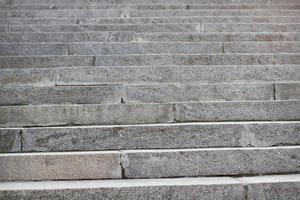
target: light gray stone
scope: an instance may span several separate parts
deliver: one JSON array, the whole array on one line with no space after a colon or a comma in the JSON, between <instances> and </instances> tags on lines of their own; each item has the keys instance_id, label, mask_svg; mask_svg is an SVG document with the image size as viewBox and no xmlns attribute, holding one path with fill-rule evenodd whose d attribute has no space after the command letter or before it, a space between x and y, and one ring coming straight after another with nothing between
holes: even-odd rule
<instances>
[{"instance_id":1,"label":"light gray stone","mask_svg":"<svg viewBox=\"0 0 300 200\"><path fill-rule=\"evenodd\" d=\"M9 43L0 43L0 56L19 55L68 55L68 45L66 44L62 44L56 43L58 44L42 43L38 44L30 43L23 44Z\"/></svg>"},{"instance_id":2,"label":"light gray stone","mask_svg":"<svg viewBox=\"0 0 300 200\"><path fill-rule=\"evenodd\" d=\"M98 66L128 66L133 65L133 66L156 65L209 65L270 65L274 64L274 55L268 54L213 54L183 55L169 55L157 54L155 55L110 55L96 56L95 64ZM288 60L286 64L289 64Z\"/></svg>"},{"instance_id":3,"label":"light gray stone","mask_svg":"<svg viewBox=\"0 0 300 200\"><path fill-rule=\"evenodd\" d=\"M112 151L110 152L86 152L80 153L76 152L68 153L38 153L16 154L0 154L0 181L25 180L45 180L92 179L121 178L120 153Z\"/></svg>"},{"instance_id":4,"label":"light gray stone","mask_svg":"<svg viewBox=\"0 0 300 200\"><path fill-rule=\"evenodd\" d=\"M258 199L263 200L285 200L287 199L292 200L296 200L299 198L300 194L300 178L299 174L292 174L292 175L270 176L255 177L251 177L239 178L238 180L243 182L248 185L247 186L247 198L250 200L254 200Z\"/></svg>"},{"instance_id":5,"label":"light gray stone","mask_svg":"<svg viewBox=\"0 0 300 200\"><path fill-rule=\"evenodd\" d=\"M300 64L300 53L296 53L298 54L275 54L275 64Z\"/></svg>"},{"instance_id":6,"label":"light gray stone","mask_svg":"<svg viewBox=\"0 0 300 200\"><path fill-rule=\"evenodd\" d=\"M202 25L203 27L203 31L206 32L299 32L300 30L300 24L298 23L282 24L272 23L274 24L266 23L267 24L260 23L256 24L242 23L239 24L235 23L207 23Z\"/></svg>"},{"instance_id":7,"label":"light gray stone","mask_svg":"<svg viewBox=\"0 0 300 200\"><path fill-rule=\"evenodd\" d=\"M78 19L78 24L160 24L165 23L163 24L174 23L195 23L193 24L200 23L252 23L257 24L264 23L262 24L271 23L297 23L300 21L300 17L296 16L287 16L283 17L277 16L200 16L178 17L158 17L148 18L144 17L134 18L86 18ZM27 25L32 24L29 20L23 20L24 23L20 23L22 18L16 18L21 20L14 20L13 18L9 18L11 24ZM266 5L269 6L271 5Z\"/></svg>"},{"instance_id":8,"label":"light gray stone","mask_svg":"<svg viewBox=\"0 0 300 200\"><path fill-rule=\"evenodd\" d=\"M233 175L252 175L263 174L290 173L292 172L299 173L300 169L299 165L300 147L280 147L275 148L229 148L207 149L196 149L174 150L134 150L122 151L122 155L121 159L125 178L148 178L194 176L202 176Z\"/></svg>"},{"instance_id":9,"label":"light gray stone","mask_svg":"<svg viewBox=\"0 0 300 200\"><path fill-rule=\"evenodd\" d=\"M10 25L10 32L79 32L96 31L100 32L101 31L123 31L144 32L193 32L197 31L199 24L136 24L130 25L114 24L116 25L111 24L95 25L90 24L88 25Z\"/></svg>"},{"instance_id":10,"label":"light gray stone","mask_svg":"<svg viewBox=\"0 0 300 200\"><path fill-rule=\"evenodd\" d=\"M213 53L222 53L222 43L215 43L211 42L209 43L205 42L197 43L174 43L176 42L168 43L160 43L162 42L157 43L153 42L149 43L127 43L121 42L123 43L71 43L69 46L69 55L98 55L105 54L103 55L110 54L190 54Z\"/></svg>"},{"instance_id":11,"label":"light gray stone","mask_svg":"<svg viewBox=\"0 0 300 200\"><path fill-rule=\"evenodd\" d=\"M46 24L50 25L65 24L77 24L77 20L76 19L64 18L0 18L0 24L5 25L38 25L38 24L42 25Z\"/></svg>"},{"instance_id":12,"label":"light gray stone","mask_svg":"<svg viewBox=\"0 0 300 200\"><path fill-rule=\"evenodd\" d=\"M79 86L49 87L0 87L0 94L1 98L0 101L0 105L9 105L48 104L59 104L63 103L84 104L92 104L115 103L121 103L121 98L125 98L126 94L121 86L113 85L109 86L97 86L95 87L91 86L83 87Z\"/></svg>"},{"instance_id":13,"label":"light gray stone","mask_svg":"<svg viewBox=\"0 0 300 200\"><path fill-rule=\"evenodd\" d=\"M277 83L279 84L275 84L275 91L276 99L281 100L299 99L300 99L300 83Z\"/></svg>"},{"instance_id":14,"label":"light gray stone","mask_svg":"<svg viewBox=\"0 0 300 200\"><path fill-rule=\"evenodd\" d=\"M0 68L41 68L54 67L58 67L85 66L92 66L94 63L94 56L7 56L3 57L0 57Z\"/></svg>"},{"instance_id":15,"label":"light gray stone","mask_svg":"<svg viewBox=\"0 0 300 200\"><path fill-rule=\"evenodd\" d=\"M216 83L240 83L259 82L300 81L300 69L299 65L291 66L284 65L280 66L254 66L240 65L232 66L228 65L200 66L169 66L167 65L162 67L150 66L138 67L131 66L127 67L123 66L117 67L113 62L107 67L91 67L69 68L58 68L58 75L57 85L87 85L110 84L150 84L165 83L172 84L176 83L191 84ZM105 61L101 61L104 66ZM131 65L131 62L126 64Z\"/></svg>"},{"instance_id":16,"label":"light gray stone","mask_svg":"<svg viewBox=\"0 0 300 200\"><path fill-rule=\"evenodd\" d=\"M21 130L19 129L0 129L0 153L11 152L17 152L21 151L21 138L20 133L21 135Z\"/></svg>"},{"instance_id":17,"label":"light gray stone","mask_svg":"<svg viewBox=\"0 0 300 200\"><path fill-rule=\"evenodd\" d=\"M46 68L42 69L31 68L29 69L0 69L0 86L23 86L27 85L34 86L45 86L50 85L54 86L56 81L56 73L55 69Z\"/></svg>"},{"instance_id":18,"label":"light gray stone","mask_svg":"<svg viewBox=\"0 0 300 200\"><path fill-rule=\"evenodd\" d=\"M224 52L227 53L299 53L300 51L300 43L295 41L291 42L263 42L259 41L261 42L228 42L224 43Z\"/></svg>"},{"instance_id":19,"label":"light gray stone","mask_svg":"<svg viewBox=\"0 0 300 200\"><path fill-rule=\"evenodd\" d=\"M22 130L23 144L23 151L72 151L76 150L85 151L93 150L132 149L159 149L173 148L210 147L243 146L247 138L245 126L244 124L164 124L160 125L147 125L125 126L72 127L56 128L30 128Z\"/></svg>"},{"instance_id":20,"label":"light gray stone","mask_svg":"<svg viewBox=\"0 0 300 200\"><path fill-rule=\"evenodd\" d=\"M159 180L155 179L129 180L112 180L90 181L57 181L53 183L47 182L30 182L22 183L18 182L6 183L0 183L0 199L19 200L19 199L28 200L39 200L43 198L54 200L69 199L75 200L90 199L113 200L138 200L172 200L176 199L185 200L197 199L208 200L221 200L225 199L238 200L242 199L244 194L244 189L241 183L230 178L224 177L222 178L189 178L163 179Z\"/></svg>"},{"instance_id":21,"label":"light gray stone","mask_svg":"<svg viewBox=\"0 0 300 200\"><path fill-rule=\"evenodd\" d=\"M0 32L8 32L8 26L4 25L0 25Z\"/></svg>"},{"instance_id":22,"label":"light gray stone","mask_svg":"<svg viewBox=\"0 0 300 200\"><path fill-rule=\"evenodd\" d=\"M239 102L202 102L180 103L176 103L175 108L175 120L178 122L184 122L217 121L275 121L300 120L300 101L247 101L241 101Z\"/></svg>"},{"instance_id":23,"label":"light gray stone","mask_svg":"<svg viewBox=\"0 0 300 200\"><path fill-rule=\"evenodd\" d=\"M173 122L174 118L173 111L173 104L105 104L101 105L91 104L85 105L50 105L28 106L4 106L0 107L0 127L33 126L69 125L93 125L97 124L101 125L112 124L134 124L157 123L162 123Z\"/></svg>"}]
</instances>

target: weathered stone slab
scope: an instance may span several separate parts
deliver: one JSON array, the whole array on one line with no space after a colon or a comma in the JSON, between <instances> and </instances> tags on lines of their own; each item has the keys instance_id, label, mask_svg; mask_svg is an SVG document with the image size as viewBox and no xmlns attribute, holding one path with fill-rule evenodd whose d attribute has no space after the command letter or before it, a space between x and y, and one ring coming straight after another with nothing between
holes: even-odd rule
<instances>
[{"instance_id":1,"label":"weathered stone slab","mask_svg":"<svg viewBox=\"0 0 300 200\"><path fill-rule=\"evenodd\" d=\"M254 146L259 147L264 146L268 147L269 146L274 146L295 145L299 145L300 143L300 123L298 122L259 122L255 123L249 123L249 125L246 132L248 136L247 136L250 146Z\"/></svg>"},{"instance_id":2,"label":"weathered stone slab","mask_svg":"<svg viewBox=\"0 0 300 200\"><path fill-rule=\"evenodd\" d=\"M247 198L250 200L254 200L258 199L262 200L279 199L277 200L284 199L297 200L300 195L300 178L299 174L294 174L290 175L271 176L253 177L249 177L239 178L238 180L243 182L247 184Z\"/></svg>"},{"instance_id":3,"label":"weathered stone slab","mask_svg":"<svg viewBox=\"0 0 300 200\"><path fill-rule=\"evenodd\" d=\"M28 69L1 69L0 72L0 86L23 86L27 85L34 86L45 86L50 85L54 86L56 81L56 73L55 69L46 68L42 69L39 69L32 68Z\"/></svg>"},{"instance_id":4,"label":"weathered stone slab","mask_svg":"<svg viewBox=\"0 0 300 200\"><path fill-rule=\"evenodd\" d=\"M78 153L80 152L64 153L38 153L16 154L0 154L0 181L23 180L49 180L94 179L121 178L120 153L112 151L113 152L86 152Z\"/></svg>"},{"instance_id":5,"label":"weathered stone slab","mask_svg":"<svg viewBox=\"0 0 300 200\"><path fill-rule=\"evenodd\" d=\"M134 65L132 66L155 65L159 65L157 66L166 65L270 65L274 64L274 55L270 54L213 54L183 55L164 55L161 54L157 55L110 55L96 56L96 60L95 62L97 66L127 66ZM286 64L289 64L288 60Z\"/></svg>"},{"instance_id":6,"label":"weathered stone slab","mask_svg":"<svg viewBox=\"0 0 300 200\"><path fill-rule=\"evenodd\" d=\"M70 33L66 33L62 32L60 33L0 33L0 42L129 42L134 40L135 38L133 33L129 32L87 32L79 33L81 32Z\"/></svg>"},{"instance_id":7,"label":"weathered stone slab","mask_svg":"<svg viewBox=\"0 0 300 200\"><path fill-rule=\"evenodd\" d=\"M295 41L291 42L263 42L259 41L261 42L228 42L224 43L224 52L227 53L299 53L300 51L300 43Z\"/></svg>"},{"instance_id":8,"label":"weathered stone slab","mask_svg":"<svg viewBox=\"0 0 300 200\"><path fill-rule=\"evenodd\" d=\"M296 54L276 54L275 57L275 64L300 64L300 53Z\"/></svg>"},{"instance_id":9,"label":"weathered stone slab","mask_svg":"<svg viewBox=\"0 0 300 200\"><path fill-rule=\"evenodd\" d=\"M10 32L73 32L96 31L122 31L145 32L195 32L198 30L199 24L149 24L117 25L119 24L114 25L110 24L104 25L93 25L88 25L14 25L10 26Z\"/></svg>"},{"instance_id":10,"label":"weathered stone slab","mask_svg":"<svg viewBox=\"0 0 300 200\"><path fill-rule=\"evenodd\" d=\"M0 153L11 152L17 152L21 151L21 130L19 129L0 129Z\"/></svg>"},{"instance_id":11,"label":"weathered stone slab","mask_svg":"<svg viewBox=\"0 0 300 200\"><path fill-rule=\"evenodd\" d=\"M122 126L102 126L80 127L68 127L58 128L52 127L46 128L30 128L22 129L23 147L23 151L79 151L125 149L160 149L218 147L231 147L250 146L263 147L287 145L296 145L300 144L300 134L299 130L300 124L297 122L276 122L236 123L206 123L174 124Z\"/></svg>"},{"instance_id":12,"label":"weathered stone slab","mask_svg":"<svg viewBox=\"0 0 300 200\"><path fill-rule=\"evenodd\" d=\"M175 108L175 119L177 122L216 121L275 121L300 120L300 101L262 101L246 102L240 101L242 102L202 102L180 103L176 103Z\"/></svg>"},{"instance_id":13,"label":"weathered stone slab","mask_svg":"<svg viewBox=\"0 0 300 200\"><path fill-rule=\"evenodd\" d=\"M294 23L288 24L275 24L277 23L271 24L264 24L260 23L256 24L243 23L239 24L235 23L223 23L217 24L219 23L208 23L202 25L203 27L203 31L206 32L299 32L300 30L300 24L298 23L292 24Z\"/></svg>"},{"instance_id":14,"label":"weathered stone slab","mask_svg":"<svg viewBox=\"0 0 300 200\"><path fill-rule=\"evenodd\" d=\"M4 25L0 25L0 32L8 32L8 26Z\"/></svg>"},{"instance_id":15,"label":"weathered stone slab","mask_svg":"<svg viewBox=\"0 0 300 200\"><path fill-rule=\"evenodd\" d=\"M56 181L51 183L49 182L30 182L22 183L18 182L4 183L0 183L0 198L15 200L23 199L24 200L38 200L42 198L57 200L72 198L72 200L90 199L113 200L125 200L129 199L150 200L160 200L173 199L188 200L193 199L212 200L210 199L221 200L225 199L238 200L242 199L244 194L244 189L241 183L231 178L224 177L220 178L189 178L163 179L159 180L155 179L127 180L112 180L90 181Z\"/></svg>"},{"instance_id":16,"label":"weathered stone slab","mask_svg":"<svg viewBox=\"0 0 300 200\"><path fill-rule=\"evenodd\" d=\"M91 66L95 63L93 63L94 57L92 56L7 56L3 57L0 57L0 68L37 68L56 67L60 67L65 66L63 67L76 66Z\"/></svg>"},{"instance_id":17,"label":"weathered stone slab","mask_svg":"<svg viewBox=\"0 0 300 200\"><path fill-rule=\"evenodd\" d=\"M13 43L0 43L0 56L19 55L68 55L68 44L61 44L57 43L57 44L46 43L42 43L38 44L34 43L19 44Z\"/></svg>"},{"instance_id":18,"label":"weathered stone slab","mask_svg":"<svg viewBox=\"0 0 300 200\"><path fill-rule=\"evenodd\" d=\"M69 55L98 55L105 54L103 55L110 54L190 54L213 53L222 53L222 43L217 43L211 42L209 43L205 42L197 43L173 43L175 42L169 43L160 43L162 42L157 43L153 42L149 43L120 43L71 43L69 46Z\"/></svg>"},{"instance_id":19,"label":"weathered stone slab","mask_svg":"<svg viewBox=\"0 0 300 200\"><path fill-rule=\"evenodd\" d=\"M82 85L115 84L138 84L177 83L187 84L214 83L259 82L292 81L300 81L300 67L296 65L292 66L283 65L281 66L244 66L240 65L232 66L228 65L210 66L168 66L160 67L152 66L136 67L132 66L128 67L114 66L113 62L107 65L113 65L110 67L91 67L69 68L60 68L58 71L59 77L57 83L59 85ZM132 63L126 63L129 65Z\"/></svg>"},{"instance_id":20,"label":"weathered stone slab","mask_svg":"<svg viewBox=\"0 0 300 200\"><path fill-rule=\"evenodd\" d=\"M4 87L0 88L0 94L1 98L0 101L0 105L23 105L48 104L60 104L64 103L83 104L93 104L116 103L121 103L121 98L125 98L126 95L123 88L120 86L114 85L109 86L99 86L95 87L91 86L83 87L79 86L49 87Z\"/></svg>"},{"instance_id":21,"label":"weathered stone slab","mask_svg":"<svg viewBox=\"0 0 300 200\"><path fill-rule=\"evenodd\" d=\"M43 25L47 24L49 25L68 24L77 24L77 20L76 19L64 18L0 18L0 24L5 25L34 25L32 24L39 25L37 24Z\"/></svg>"},{"instance_id":22,"label":"weathered stone slab","mask_svg":"<svg viewBox=\"0 0 300 200\"><path fill-rule=\"evenodd\" d=\"M134 18L86 18L78 19L78 24L158 24L165 23L163 24L174 23L232 23L252 23L256 24L265 23L263 24L270 23L297 23L300 21L300 17L294 16L286 16L282 17L278 16L197 16L183 17L179 17L173 16L175 17L160 17L148 18L144 17ZM18 23L19 25L34 24L24 19L24 23L20 23L22 18L15 18L20 20L16 21L12 18L7 18L10 19L11 24ZM270 4L266 5L270 7Z\"/></svg>"},{"instance_id":23,"label":"weathered stone slab","mask_svg":"<svg viewBox=\"0 0 300 200\"><path fill-rule=\"evenodd\" d=\"M250 175L265 174L288 173L299 173L300 169L299 165L300 147L282 147L280 148L229 148L207 149L196 149L174 150L136 150L122 151L122 164L125 178L147 178L170 177L193 176L202 176L233 175Z\"/></svg>"},{"instance_id":24,"label":"weathered stone slab","mask_svg":"<svg viewBox=\"0 0 300 200\"><path fill-rule=\"evenodd\" d=\"M275 93L276 99L281 100L298 99L300 99L300 83L277 83L279 84L275 84Z\"/></svg>"},{"instance_id":25,"label":"weathered stone slab","mask_svg":"<svg viewBox=\"0 0 300 200\"><path fill-rule=\"evenodd\" d=\"M164 124L160 125L147 125L125 126L71 127L67 128L33 128L25 129L21 132L24 140L23 145L23 151L51 151L96 150L119 149L145 149L174 148L209 147L242 146L247 139L245 133L245 125L241 124Z\"/></svg>"},{"instance_id":26,"label":"weathered stone slab","mask_svg":"<svg viewBox=\"0 0 300 200\"><path fill-rule=\"evenodd\" d=\"M173 104L105 104L101 105L91 104L86 105L54 105L32 106L4 106L0 107L0 127L33 126L69 125L93 125L97 124L101 125L112 124L133 124L162 123L173 122Z\"/></svg>"}]
</instances>

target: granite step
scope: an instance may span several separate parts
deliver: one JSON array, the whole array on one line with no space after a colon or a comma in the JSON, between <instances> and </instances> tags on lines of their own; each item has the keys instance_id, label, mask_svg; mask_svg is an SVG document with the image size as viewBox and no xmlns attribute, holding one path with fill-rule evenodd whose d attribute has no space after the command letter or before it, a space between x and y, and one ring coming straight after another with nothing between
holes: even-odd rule
<instances>
[{"instance_id":1,"label":"granite step","mask_svg":"<svg viewBox=\"0 0 300 200\"><path fill-rule=\"evenodd\" d=\"M238 83L242 84L257 83L295 82L300 82L299 69L299 65L212 65L208 66L204 65L186 66L172 66L168 65L164 66L115 66L111 66L85 67L71 67L49 68L35 68L13 69L0 69L0 85L9 87L16 86L73 86L82 86L122 84L139 84L143 85L156 84L214 84L229 83L233 84Z\"/></svg>"},{"instance_id":2,"label":"granite step","mask_svg":"<svg viewBox=\"0 0 300 200\"><path fill-rule=\"evenodd\" d=\"M62 25L71 24L75 25L76 24L153 24L184 23L257 23L255 24L264 23L299 23L300 17L296 16L208 16L210 17L204 16L192 17L151 17L143 18L145 17L135 18L72 18L14 18L0 18L0 24L5 25L43 25L47 24L52 25L56 25L60 24Z\"/></svg>"},{"instance_id":3,"label":"granite step","mask_svg":"<svg viewBox=\"0 0 300 200\"><path fill-rule=\"evenodd\" d=\"M1 4L5 5L18 4L66 4L70 3L77 4L88 4L86 3L95 4L161 4L162 2L161 0L89 0L88 2L85 0L66 0L62 2L63 1L57 0L1 0ZM260 4L282 4L283 2L286 4L293 4L298 3L298 0L214 0L214 4L234 4L239 3ZM188 4L208 4L212 3L211 0L166 0L162 3L166 4L183 4L181 3Z\"/></svg>"},{"instance_id":4,"label":"granite step","mask_svg":"<svg viewBox=\"0 0 300 200\"><path fill-rule=\"evenodd\" d=\"M223 33L225 32L213 33L190 33L186 32L178 33L169 32L161 33L146 33L124 32L120 31L118 32L87 32L79 33L81 32L68 33L64 32L48 33L0 33L0 43L7 43L9 42L14 43L31 43L35 42L54 43L96 42L157 42L221 42L244 41L300 41L300 33L296 32L279 32L275 33L269 32L251 33L241 32Z\"/></svg>"},{"instance_id":5,"label":"granite step","mask_svg":"<svg viewBox=\"0 0 300 200\"><path fill-rule=\"evenodd\" d=\"M95 31L100 32L117 31L144 32L192 32L196 33L205 32L299 32L300 28L300 23L287 23L283 24L273 23L257 23L259 24L251 23L253 24L245 23L206 23L202 24L198 23L169 23L167 24L94 24L64 25L18 25L2 26L3 28L2 32L86 32Z\"/></svg>"},{"instance_id":6,"label":"granite step","mask_svg":"<svg viewBox=\"0 0 300 200\"><path fill-rule=\"evenodd\" d=\"M246 4L242 3L232 4L183 4L185 3L177 4L166 4L162 3L158 4L114 4L116 5L108 4L101 4L97 3L93 4L62 4L65 2L62 2L58 4L26 4L4 5L0 5L0 9L7 10L46 10L69 9L123 9L146 10L171 10L184 9L188 10L201 9L300 9L300 4L284 4L284 2L281 4L249 4L251 3Z\"/></svg>"},{"instance_id":7,"label":"granite step","mask_svg":"<svg viewBox=\"0 0 300 200\"><path fill-rule=\"evenodd\" d=\"M182 149L132 150L110 151L77 152L41 153L8 153L0 154L0 160L2 164L0 167L1 171L0 178L1 181L32 180L60 180L105 179L136 178L157 178L207 176L219 176L254 175L299 173L300 169L299 165L300 147L296 146L286 146L284 147L256 147L222 148Z\"/></svg>"},{"instance_id":8,"label":"granite step","mask_svg":"<svg viewBox=\"0 0 300 200\"><path fill-rule=\"evenodd\" d=\"M151 85L147 84L141 85L127 85L121 84L117 85L83 86L66 86L44 87L0 87L0 105L28 105L51 104L62 104L66 103L79 104L94 104L117 103L162 103L171 102L194 101L221 101L256 100L293 100L300 99L300 82L296 83L257 83L235 84L167 84L169 83Z\"/></svg>"},{"instance_id":9,"label":"granite step","mask_svg":"<svg viewBox=\"0 0 300 200\"><path fill-rule=\"evenodd\" d=\"M53 152L76 151L126 150L141 149L162 149L195 148L210 148L233 147L267 147L300 145L300 121L288 121L286 122L236 122L188 123L166 124L144 124L140 125L88 126L53 127L31 128L0 128L0 153L23 152Z\"/></svg>"},{"instance_id":10,"label":"granite step","mask_svg":"<svg viewBox=\"0 0 300 200\"><path fill-rule=\"evenodd\" d=\"M49 104L60 104L64 103L81 104L94 104L117 103L162 103L169 102L192 101L217 101L248 100L274 100L275 94L279 100L283 95L284 99L289 99L289 96L294 99L296 98L300 99L300 93L297 88L300 84L286 84L282 86L281 84L264 84L210 84L206 85L192 84L166 84L144 85L126 85L122 84L118 85L88 86L66 86L44 87L0 87L0 105L26 105ZM277 89L274 95L274 86Z\"/></svg>"},{"instance_id":11,"label":"granite step","mask_svg":"<svg viewBox=\"0 0 300 200\"><path fill-rule=\"evenodd\" d=\"M280 101L215 101L193 102L164 103L158 104L151 103L143 104L139 103L117 104L89 104L81 105L75 104L53 105L37 105L15 106L0 106L0 111L2 114L0 117L0 127L21 127L44 126L84 125L116 125L166 123L197 122L212 122L235 121L296 121L300 119L300 100L294 100Z\"/></svg>"},{"instance_id":12,"label":"granite step","mask_svg":"<svg viewBox=\"0 0 300 200\"><path fill-rule=\"evenodd\" d=\"M161 179L117 180L72 181L54 181L49 182L45 181L39 182L4 182L0 183L0 198L14 200L37 200L44 198L51 200L72 199L72 200L91 199L113 200L140 199L154 199L159 200L174 199L191 200L189 199L216 200L221 200L225 199L238 200L243 199L246 195L249 200L262 199L260 200L275 199L285 199L296 200L299 195L299 190L300 178L298 174L290 174L286 175L258 176L240 178L222 177L198 178L183 178Z\"/></svg>"}]
</instances>

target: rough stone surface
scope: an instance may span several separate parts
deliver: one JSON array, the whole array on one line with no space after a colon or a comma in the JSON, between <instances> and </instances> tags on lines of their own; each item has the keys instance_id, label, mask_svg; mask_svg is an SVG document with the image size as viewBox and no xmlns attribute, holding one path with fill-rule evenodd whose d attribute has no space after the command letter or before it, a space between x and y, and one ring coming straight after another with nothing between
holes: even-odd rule
<instances>
[{"instance_id":1,"label":"rough stone surface","mask_svg":"<svg viewBox=\"0 0 300 200\"><path fill-rule=\"evenodd\" d=\"M273 84L235 84L231 85L227 84L220 85L118 85L96 86L66 86L44 87L4 87L0 88L0 105L17 105L40 104L58 104L63 103L86 104L90 104L119 103L123 102L128 103L159 103L168 102L189 101L212 100L226 100L230 101L235 100L273 100Z\"/></svg>"},{"instance_id":2,"label":"rough stone surface","mask_svg":"<svg viewBox=\"0 0 300 200\"><path fill-rule=\"evenodd\" d=\"M19 55L68 55L68 45L66 44L49 44L51 43L43 44L34 44L30 43L24 44L1 43L0 44L0 56Z\"/></svg>"},{"instance_id":3,"label":"rough stone surface","mask_svg":"<svg viewBox=\"0 0 300 200\"><path fill-rule=\"evenodd\" d=\"M300 99L300 83L282 83L278 84L275 84L275 95L276 99L281 100L298 99Z\"/></svg>"},{"instance_id":4,"label":"rough stone surface","mask_svg":"<svg viewBox=\"0 0 300 200\"><path fill-rule=\"evenodd\" d=\"M222 43L215 43L211 42L209 43L205 42L197 43L174 43L176 42L168 43L154 43L156 42L148 43L134 43L77 43L76 44L72 43L69 46L69 55L98 55L105 54L103 55L110 54L162 54L190 54L213 53L222 53Z\"/></svg>"},{"instance_id":5,"label":"rough stone surface","mask_svg":"<svg viewBox=\"0 0 300 200\"><path fill-rule=\"evenodd\" d=\"M97 124L101 125L110 124L133 124L156 123L162 123L173 122L174 118L173 111L173 104L108 104L104 105L96 104L88 104L86 105L55 105L23 106L4 106L0 107L0 126L3 127L30 126L40 126L63 125L92 125Z\"/></svg>"},{"instance_id":6,"label":"rough stone surface","mask_svg":"<svg viewBox=\"0 0 300 200\"><path fill-rule=\"evenodd\" d=\"M23 141L23 151L73 151L75 150L82 151L96 150L145 149L190 148L217 147L230 147L251 146L262 147L288 145L296 145L300 144L300 124L297 122L276 122L246 123L202 123L180 124L145 125L131 126L110 126L76 127L52 128L54 127L44 128L33 128L23 129L22 133Z\"/></svg>"},{"instance_id":7,"label":"rough stone surface","mask_svg":"<svg viewBox=\"0 0 300 200\"><path fill-rule=\"evenodd\" d=\"M17 154L0 154L0 181L21 180L46 180L89 179L121 178L120 156L119 152L90 152L78 153L39 153Z\"/></svg>"},{"instance_id":8,"label":"rough stone surface","mask_svg":"<svg viewBox=\"0 0 300 200\"><path fill-rule=\"evenodd\" d=\"M148 178L171 177L189 176L228 175L254 175L258 174L295 173L300 173L299 161L300 151L299 147L282 147L280 148L235 148L199 149L173 150L140 150L122 151L122 164L125 177L130 178Z\"/></svg>"},{"instance_id":9,"label":"rough stone surface","mask_svg":"<svg viewBox=\"0 0 300 200\"><path fill-rule=\"evenodd\" d=\"M263 200L284 200L282 199L296 200L299 198L300 194L300 178L299 174L295 174L293 175L271 176L254 177L244 178L240 178L239 181L241 181L247 184L247 196L249 200L254 200L258 199Z\"/></svg>"},{"instance_id":10,"label":"rough stone surface","mask_svg":"<svg viewBox=\"0 0 300 200\"><path fill-rule=\"evenodd\" d=\"M0 86L41 86L50 85L54 86L56 82L56 73L55 69L48 68L42 69L31 68L29 69L0 69Z\"/></svg>"},{"instance_id":11,"label":"rough stone surface","mask_svg":"<svg viewBox=\"0 0 300 200\"><path fill-rule=\"evenodd\" d=\"M241 200L244 194L244 189L242 183L230 178L182 178L178 179L166 179L158 180L154 179L130 180L112 180L90 181L67 181L57 181L53 184L46 182L36 183L38 182L20 183L9 183L3 186L0 182L0 199L5 198L3 199L17 200L21 199L26 200L37 200L44 198L54 200L69 199L76 200L87 199L116 200L118 199L123 200L131 199L148 200L170 200L174 199L187 200L193 199L212 200L210 199L219 200L227 199L236 200Z\"/></svg>"},{"instance_id":12,"label":"rough stone surface","mask_svg":"<svg viewBox=\"0 0 300 200\"><path fill-rule=\"evenodd\" d=\"M240 102L203 102L181 103L177 103L175 106L175 119L177 122L206 121L264 121L273 121L300 120L300 101L267 101L245 102Z\"/></svg>"},{"instance_id":13,"label":"rough stone surface","mask_svg":"<svg viewBox=\"0 0 300 200\"><path fill-rule=\"evenodd\" d=\"M57 85L80 85L117 84L131 84L170 83L196 84L205 83L225 83L258 82L291 81L300 81L300 66L296 65L286 66L228 66L164 66L160 67L152 66L139 67L129 66L115 66L114 62L107 64L112 66L95 67L63 68L58 69L59 77L57 81ZM126 65L130 65L131 61L127 60ZM104 58L103 63L109 58ZM120 62L115 65L121 64Z\"/></svg>"},{"instance_id":14,"label":"rough stone surface","mask_svg":"<svg viewBox=\"0 0 300 200\"><path fill-rule=\"evenodd\" d=\"M7 56L3 57L0 57L0 68L37 68L58 67L62 67L81 66L92 66L93 64L94 57L92 56L16 56Z\"/></svg>"},{"instance_id":15,"label":"rough stone surface","mask_svg":"<svg viewBox=\"0 0 300 200\"><path fill-rule=\"evenodd\" d=\"M0 153L11 152L17 152L21 151L21 138L20 133L21 135L21 130L19 129L0 129Z\"/></svg>"}]
</instances>

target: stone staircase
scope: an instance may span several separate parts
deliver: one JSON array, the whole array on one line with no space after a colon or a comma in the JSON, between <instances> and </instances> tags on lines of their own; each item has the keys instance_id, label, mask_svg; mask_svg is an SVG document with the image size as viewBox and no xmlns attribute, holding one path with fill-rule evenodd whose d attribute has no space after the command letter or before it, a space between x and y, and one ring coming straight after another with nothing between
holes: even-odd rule
<instances>
[{"instance_id":1,"label":"stone staircase","mask_svg":"<svg viewBox=\"0 0 300 200\"><path fill-rule=\"evenodd\" d=\"M85 199L172 200L194 199L209 200L300 200L300 0L294 0L0 0L0 200L81 200Z\"/></svg>"}]
</instances>

